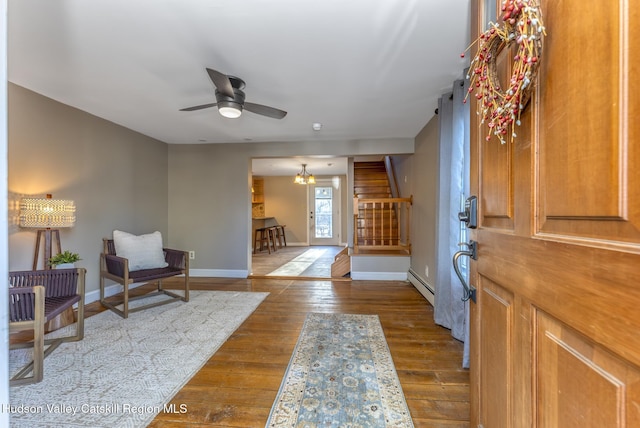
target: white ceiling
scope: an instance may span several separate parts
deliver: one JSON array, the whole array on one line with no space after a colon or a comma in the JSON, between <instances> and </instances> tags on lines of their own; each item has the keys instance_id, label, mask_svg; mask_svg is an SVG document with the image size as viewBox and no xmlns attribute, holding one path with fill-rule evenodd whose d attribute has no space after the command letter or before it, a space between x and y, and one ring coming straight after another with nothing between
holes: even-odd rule
<instances>
[{"instance_id":1,"label":"white ceiling","mask_svg":"<svg viewBox=\"0 0 640 428\"><path fill-rule=\"evenodd\" d=\"M415 137L433 115L439 97L461 74L469 59L459 57L469 43L469 0L8 0L8 75L11 82L170 144L229 143L280 141L309 141ZM184 113L178 109L215 102L214 87L205 70L206 66L246 80L246 101L272 106L289 112L281 121L246 112L238 119L225 119L213 108ZM320 132L311 129L314 122L323 123Z\"/></svg>"},{"instance_id":2,"label":"white ceiling","mask_svg":"<svg viewBox=\"0 0 640 428\"><path fill-rule=\"evenodd\" d=\"M168 143L289 141L316 139L413 138L433 115L438 96L460 76L467 61L458 55L468 46L469 0L74 0L9 0L9 54L8 69L9 81ZM183 113L178 109L215 101L214 87L205 70L205 66L245 79L247 101L273 106L289 112L281 121L246 112L237 120L222 118L215 108ZM321 122L324 128L317 133L312 130L312 122Z\"/></svg>"}]
</instances>

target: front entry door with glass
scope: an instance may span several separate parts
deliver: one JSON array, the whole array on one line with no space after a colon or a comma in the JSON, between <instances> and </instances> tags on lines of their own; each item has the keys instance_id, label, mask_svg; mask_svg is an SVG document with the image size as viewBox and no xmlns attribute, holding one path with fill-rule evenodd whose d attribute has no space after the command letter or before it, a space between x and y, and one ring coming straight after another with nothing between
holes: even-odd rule
<instances>
[{"instance_id":1,"label":"front entry door with glass","mask_svg":"<svg viewBox=\"0 0 640 428\"><path fill-rule=\"evenodd\" d=\"M338 245L340 225L339 218L339 187L334 187L332 181L326 181L318 180L315 185L309 185L309 226L310 232L309 236L311 245Z\"/></svg>"}]
</instances>

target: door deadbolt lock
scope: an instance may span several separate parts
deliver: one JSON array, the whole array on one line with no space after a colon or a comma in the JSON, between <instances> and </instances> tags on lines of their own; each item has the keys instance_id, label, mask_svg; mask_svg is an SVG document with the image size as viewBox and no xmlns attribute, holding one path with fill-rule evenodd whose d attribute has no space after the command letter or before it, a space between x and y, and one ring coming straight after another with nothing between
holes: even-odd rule
<instances>
[{"instance_id":1,"label":"door deadbolt lock","mask_svg":"<svg viewBox=\"0 0 640 428\"><path fill-rule=\"evenodd\" d=\"M471 196L465 200L464 211L458 212L458 217L460 221L465 223L468 228L473 229L477 228L477 196Z\"/></svg>"}]
</instances>

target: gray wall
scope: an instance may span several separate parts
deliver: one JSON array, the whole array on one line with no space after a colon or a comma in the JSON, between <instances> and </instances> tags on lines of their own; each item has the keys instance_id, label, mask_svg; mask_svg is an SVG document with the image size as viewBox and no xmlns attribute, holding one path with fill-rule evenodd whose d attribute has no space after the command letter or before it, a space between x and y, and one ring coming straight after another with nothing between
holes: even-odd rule
<instances>
[{"instance_id":1,"label":"gray wall","mask_svg":"<svg viewBox=\"0 0 640 428\"><path fill-rule=\"evenodd\" d=\"M13 84L8 85L9 108L8 189L9 195L9 270L32 269L36 230L18 228L18 206L21 196L43 196L49 193L58 199L73 199L76 204L76 224L73 228L61 230L62 249L80 253L83 260L76 265L87 268L87 291L96 290L98 286L99 257L102 247L102 238L111 236L112 230L116 228L135 233L145 233L160 230L166 237L168 232L167 197L168 152L166 144L79 110L60 103Z\"/></svg>"},{"instance_id":2,"label":"gray wall","mask_svg":"<svg viewBox=\"0 0 640 428\"><path fill-rule=\"evenodd\" d=\"M246 271L250 245L249 235L251 216L251 183L249 155L244 144L206 144L204 145L169 145L169 222L170 238L179 248L196 252L196 259L190 262L191 269Z\"/></svg>"},{"instance_id":3,"label":"gray wall","mask_svg":"<svg viewBox=\"0 0 640 428\"><path fill-rule=\"evenodd\" d=\"M411 268L418 277L435 289L437 274L436 233L437 225L437 213L439 153L438 146L439 142L438 131L438 116L433 116L417 136L415 140L415 153L411 156L394 156L393 160L397 178L402 196L413 195L413 200L411 224L411 239L412 245ZM427 266L429 271L427 276Z\"/></svg>"},{"instance_id":4,"label":"gray wall","mask_svg":"<svg viewBox=\"0 0 640 428\"><path fill-rule=\"evenodd\" d=\"M311 142L181 145L169 145L169 231L171 239L182 249L196 251L196 260L192 261L191 266L196 276L224 276L239 277L246 276L251 268L251 168L252 158L325 155L345 156L368 155L385 153L398 154L412 153L414 149L414 139L355 141Z\"/></svg>"},{"instance_id":5,"label":"gray wall","mask_svg":"<svg viewBox=\"0 0 640 428\"><path fill-rule=\"evenodd\" d=\"M433 244L429 237L434 235L434 231L424 232L421 212L431 200L421 201L419 194L429 194L431 176L423 173L422 161L431 166L430 152L423 143L436 130L428 125L417 140L401 139L307 142L286 142L229 144L169 145L14 85L9 86L9 265L11 270L31 268L36 232L17 227L17 204L22 196L52 193L55 198L68 198L77 201L77 226L61 233L63 249L79 252L84 259L78 265L88 269L87 291L97 290L98 284L98 264L102 238L110 235L115 228L137 233L162 231L167 246L196 252L196 259L190 264L196 275L215 276L244 276L251 270L251 160L260 157L321 156L407 155L414 152L414 145L420 145L419 169L410 167L410 157L405 159L409 173L406 185L412 185L412 192L418 199L414 205L415 232L428 237L421 245L413 238L414 247L420 256L419 264L430 263L434 256L420 246ZM342 211L349 218L350 192L344 191ZM343 237L347 235L347 221L342 221Z\"/></svg>"}]
</instances>

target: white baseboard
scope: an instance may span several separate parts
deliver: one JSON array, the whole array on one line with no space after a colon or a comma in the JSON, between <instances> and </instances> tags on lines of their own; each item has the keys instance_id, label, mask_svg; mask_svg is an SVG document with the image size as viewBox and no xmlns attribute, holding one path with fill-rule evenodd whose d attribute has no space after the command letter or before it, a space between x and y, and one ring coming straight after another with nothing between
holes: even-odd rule
<instances>
[{"instance_id":1,"label":"white baseboard","mask_svg":"<svg viewBox=\"0 0 640 428\"><path fill-rule=\"evenodd\" d=\"M212 269L190 269L189 273L191 277L204 277L227 278L248 278L248 270L234 270Z\"/></svg>"},{"instance_id":2,"label":"white baseboard","mask_svg":"<svg viewBox=\"0 0 640 428\"><path fill-rule=\"evenodd\" d=\"M306 242L287 242L287 246L296 247L308 247L313 246ZM341 243L336 246L340 246L342 247L346 246L346 243Z\"/></svg>"},{"instance_id":3,"label":"white baseboard","mask_svg":"<svg viewBox=\"0 0 640 428\"><path fill-rule=\"evenodd\" d=\"M407 272L354 272L352 271L350 276L352 280L368 280L377 281L375 280L384 281L407 281Z\"/></svg>"},{"instance_id":4,"label":"white baseboard","mask_svg":"<svg viewBox=\"0 0 640 428\"><path fill-rule=\"evenodd\" d=\"M119 293L123 291L123 286L116 283L112 285L105 287L105 297L109 297ZM85 293L85 304L91 303L99 300L100 296L100 290L98 289Z\"/></svg>"},{"instance_id":5,"label":"white baseboard","mask_svg":"<svg viewBox=\"0 0 640 428\"><path fill-rule=\"evenodd\" d=\"M227 278L248 278L248 270L229 270L207 269L189 269L190 277L204 277ZM109 297L122 292L123 290L123 286L119 284L115 283L105 287L105 297ZM100 293L99 289L85 293L85 304L91 303L97 301L99 301ZM144 283L132 283L129 288L132 289L143 284ZM176 276L176 278L182 277L183 275Z\"/></svg>"}]
</instances>

